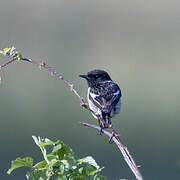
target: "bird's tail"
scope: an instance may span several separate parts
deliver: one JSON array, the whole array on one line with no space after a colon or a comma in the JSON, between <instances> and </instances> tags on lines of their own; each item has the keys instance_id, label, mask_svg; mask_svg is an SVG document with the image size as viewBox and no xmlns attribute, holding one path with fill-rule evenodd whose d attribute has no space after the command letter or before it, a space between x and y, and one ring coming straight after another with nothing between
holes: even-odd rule
<instances>
[{"instance_id":1,"label":"bird's tail","mask_svg":"<svg viewBox=\"0 0 180 180\"><path fill-rule=\"evenodd\" d=\"M103 119L105 123L104 122L104 127L107 128L112 125L111 120L110 114L108 113L104 113L103 115Z\"/></svg>"}]
</instances>

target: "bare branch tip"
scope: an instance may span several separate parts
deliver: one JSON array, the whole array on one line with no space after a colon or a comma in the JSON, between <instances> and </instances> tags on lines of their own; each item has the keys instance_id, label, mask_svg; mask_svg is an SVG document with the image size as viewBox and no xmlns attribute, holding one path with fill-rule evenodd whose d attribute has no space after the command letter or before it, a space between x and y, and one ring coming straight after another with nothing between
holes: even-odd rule
<instances>
[{"instance_id":1,"label":"bare branch tip","mask_svg":"<svg viewBox=\"0 0 180 180\"><path fill-rule=\"evenodd\" d=\"M88 124L84 122L78 122L84 126L88 126Z\"/></svg>"}]
</instances>

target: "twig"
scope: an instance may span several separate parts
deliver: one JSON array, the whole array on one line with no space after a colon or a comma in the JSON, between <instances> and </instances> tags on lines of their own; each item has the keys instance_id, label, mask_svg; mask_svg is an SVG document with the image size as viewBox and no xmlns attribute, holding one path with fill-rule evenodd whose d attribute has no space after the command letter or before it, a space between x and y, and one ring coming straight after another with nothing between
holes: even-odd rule
<instances>
[{"instance_id":1,"label":"twig","mask_svg":"<svg viewBox=\"0 0 180 180\"><path fill-rule=\"evenodd\" d=\"M12 59L2 65L0 65L0 70L6 66L10 64L15 61L17 61L17 59L18 58L14 57Z\"/></svg>"},{"instance_id":2,"label":"twig","mask_svg":"<svg viewBox=\"0 0 180 180\"><path fill-rule=\"evenodd\" d=\"M80 96L77 91L73 88L73 84L72 84L67 80L65 80L63 76L59 73L54 70L54 68L48 65L44 62L41 63L34 60L33 60L26 58L22 58L23 61L31 62L29 63L36 64L41 70L41 67L46 69L47 70L52 74L50 75L55 75L56 77L60 79L67 85L68 85L68 86L73 93L77 96L80 101L81 106L86 107L84 106L88 106L87 105L84 99L82 99L84 98Z\"/></svg>"},{"instance_id":3,"label":"twig","mask_svg":"<svg viewBox=\"0 0 180 180\"><path fill-rule=\"evenodd\" d=\"M67 80L60 74L54 70L54 68L48 65L44 62L41 63L37 61L29 59L30 58L21 58L21 61L24 61L37 65L40 69L43 68L47 70L52 74L50 75L55 75L56 77L60 79L66 84L79 100L80 101L80 105L87 110L92 113L96 116L99 122L99 123L104 124L109 128L111 132L105 131L104 129L102 130L107 136L112 137L112 133L113 134L113 138L112 139L120 150L126 162L134 174L137 180L143 180L142 176L139 170L137 165L136 165L134 160L125 146L121 143L118 133L115 132L113 128L107 125L94 111L92 111L86 103L83 97L81 97L77 91L73 88L73 84L72 84ZM18 57L16 56L14 56L12 60L10 60L4 64L0 66L0 70L6 66L10 64L15 61L18 61ZM97 129L99 129L99 127L91 124L85 123L80 123L83 124L85 126L91 127Z\"/></svg>"}]
</instances>

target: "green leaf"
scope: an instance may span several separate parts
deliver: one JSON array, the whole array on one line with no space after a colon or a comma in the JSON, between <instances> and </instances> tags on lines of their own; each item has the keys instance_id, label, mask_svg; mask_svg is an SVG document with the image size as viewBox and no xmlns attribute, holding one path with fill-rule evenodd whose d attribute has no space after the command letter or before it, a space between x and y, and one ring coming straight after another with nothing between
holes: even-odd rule
<instances>
[{"instance_id":1,"label":"green leaf","mask_svg":"<svg viewBox=\"0 0 180 180\"><path fill-rule=\"evenodd\" d=\"M40 142L39 145L40 147L49 146L54 144L54 142L49 140L50 141L44 142Z\"/></svg>"},{"instance_id":2,"label":"green leaf","mask_svg":"<svg viewBox=\"0 0 180 180\"><path fill-rule=\"evenodd\" d=\"M69 148L66 146L64 144L60 150L59 149L57 153L60 160L63 159L65 158L63 157L69 153Z\"/></svg>"},{"instance_id":3,"label":"green leaf","mask_svg":"<svg viewBox=\"0 0 180 180\"><path fill-rule=\"evenodd\" d=\"M4 55L8 55L9 53L12 48L4 48L3 53Z\"/></svg>"},{"instance_id":4,"label":"green leaf","mask_svg":"<svg viewBox=\"0 0 180 180\"><path fill-rule=\"evenodd\" d=\"M103 167L98 169L97 169L90 172L89 173L88 175L94 175L99 172L103 169L105 168Z\"/></svg>"},{"instance_id":5,"label":"green leaf","mask_svg":"<svg viewBox=\"0 0 180 180\"><path fill-rule=\"evenodd\" d=\"M15 47L13 46L10 48L4 48L4 49L0 51L0 55L1 54L5 56L13 56L17 54L19 52L17 52Z\"/></svg>"},{"instance_id":6,"label":"green leaf","mask_svg":"<svg viewBox=\"0 0 180 180\"><path fill-rule=\"evenodd\" d=\"M97 169L99 169L100 168L98 164L96 162L93 157L89 156L86 157L82 159L79 159L79 164L86 163L87 163L93 166Z\"/></svg>"},{"instance_id":7,"label":"green leaf","mask_svg":"<svg viewBox=\"0 0 180 180\"><path fill-rule=\"evenodd\" d=\"M41 147L52 145L53 145L57 142L54 142L50 140L47 138L44 139L40 137L32 136L33 139L38 146Z\"/></svg>"},{"instance_id":8,"label":"green leaf","mask_svg":"<svg viewBox=\"0 0 180 180\"><path fill-rule=\"evenodd\" d=\"M84 167L82 167L79 169L79 173L82 174Z\"/></svg>"},{"instance_id":9,"label":"green leaf","mask_svg":"<svg viewBox=\"0 0 180 180\"><path fill-rule=\"evenodd\" d=\"M12 161L11 164L11 168L6 172L9 174L14 170L20 167L32 167L33 163L33 159L30 157L27 157L23 158L17 158L17 159Z\"/></svg>"},{"instance_id":10,"label":"green leaf","mask_svg":"<svg viewBox=\"0 0 180 180\"><path fill-rule=\"evenodd\" d=\"M48 161L53 161L51 160L57 159L57 156L56 156L52 154L48 154L47 157Z\"/></svg>"},{"instance_id":11,"label":"green leaf","mask_svg":"<svg viewBox=\"0 0 180 180\"><path fill-rule=\"evenodd\" d=\"M22 60L22 54L21 53L17 53L17 58L19 61Z\"/></svg>"},{"instance_id":12,"label":"green leaf","mask_svg":"<svg viewBox=\"0 0 180 180\"><path fill-rule=\"evenodd\" d=\"M40 137L37 138L36 136L32 136L33 139L37 146L38 145L39 146L40 141Z\"/></svg>"},{"instance_id":13,"label":"green leaf","mask_svg":"<svg viewBox=\"0 0 180 180\"><path fill-rule=\"evenodd\" d=\"M54 147L52 152L56 152L61 149L62 146L63 145L59 144L55 146Z\"/></svg>"},{"instance_id":14,"label":"green leaf","mask_svg":"<svg viewBox=\"0 0 180 180\"><path fill-rule=\"evenodd\" d=\"M27 172L26 176L28 180L41 180L39 179L43 180L47 180L47 175L48 173L46 169L41 169L39 170L35 169L30 170L32 171Z\"/></svg>"},{"instance_id":15,"label":"green leaf","mask_svg":"<svg viewBox=\"0 0 180 180\"><path fill-rule=\"evenodd\" d=\"M105 180L107 179L100 175L99 176L99 172L104 168L99 168L99 167L95 160L90 156L83 158L79 159L72 150L72 149L61 141L57 140L59 141L54 142L47 138L45 138L33 136L34 141L39 148L44 158L44 160L36 164L35 164L32 168L33 162L32 158L22 158L24 159L18 158L12 162L11 168L8 170L8 174L9 174L15 169L20 167L25 166L31 167L29 171L29 172L26 173L26 178L29 180L48 180L52 179L63 180L76 180L74 179L83 180ZM51 147L46 149L46 146L50 146Z\"/></svg>"},{"instance_id":16,"label":"green leaf","mask_svg":"<svg viewBox=\"0 0 180 180\"><path fill-rule=\"evenodd\" d=\"M4 55L4 53L1 49L0 51L0 55Z\"/></svg>"},{"instance_id":17,"label":"green leaf","mask_svg":"<svg viewBox=\"0 0 180 180\"><path fill-rule=\"evenodd\" d=\"M35 168L39 169L44 168L47 164L48 163L44 160L34 165L33 168Z\"/></svg>"},{"instance_id":18,"label":"green leaf","mask_svg":"<svg viewBox=\"0 0 180 180\"><path fill-rule=\"evenodd\" d=\"M50 161L49 166L52 167L58 162L60 161L58 160L54 159Z\"/></svg>"}]
</instances>

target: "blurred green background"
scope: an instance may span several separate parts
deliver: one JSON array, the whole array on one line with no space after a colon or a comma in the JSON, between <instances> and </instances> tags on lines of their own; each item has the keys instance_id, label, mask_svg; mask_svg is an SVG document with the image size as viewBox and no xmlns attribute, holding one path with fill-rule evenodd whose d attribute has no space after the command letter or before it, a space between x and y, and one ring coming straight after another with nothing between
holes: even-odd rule
<instances>
[{"instance_id":1,"label":"blurred green background","mask_svg":"<svg viewBox=\"0 0 180 180\"><path fill-rule=\"evenodd\" d=\"M174 0L170 1L158 0L145 1L115 0L106 1L100 0L33 0L29 1L21 0L0 0L0 48L14 45L24 56L40 61L44 61L51 65L67 79L74 83L77 90L85 97L87 88L86 82L79 78L78 75L97 68L107 70L114 81L120 85L123 94L121 114L113 119L114 128L121 134L121 138L135 158L136 162L141 165L141 172L146 180L180 179L180 173L180 91L180 2ZM112 180L123 178L130 180L134 177L115 145L109 145L106 136L98 136L95 130L82 127L78 122L83 121L96 123L91 114L79 107L79 101L62 82L45 71L41 71L35 66L24 62L20 62L9 66L1 72L3 82L0 87L0 113L1 117L0 134L1 139L0 158L0 179L13 180L25 179L26 169L20 169L14 172L10 176L5 174L10 165L10 161L20 156L32 156L38 160L42 159L39 150L33 142L31 135L47 137L53 140L59 139L70 145L77 154L81 157L92 155L101 166L106 166L102 173ZM0 65L8 59L0 57Z\"/></svg>"}]
</instances>

